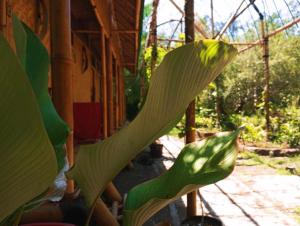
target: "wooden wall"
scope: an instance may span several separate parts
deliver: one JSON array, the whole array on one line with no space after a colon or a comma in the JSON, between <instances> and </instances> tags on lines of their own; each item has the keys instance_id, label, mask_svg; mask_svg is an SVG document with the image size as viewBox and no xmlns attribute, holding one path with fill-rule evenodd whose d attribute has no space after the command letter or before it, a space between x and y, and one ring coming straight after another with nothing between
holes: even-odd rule
<instances>
[{"instance_id":1,"label":"wooden wall","mask_svg":"<svg viewBox=\"0 0 300 226\"><path fill-rule=\"evenodd\" d=\"M100 102L100 74L99 70L92 62L96 60L101 60L95 58L90 50L87 45L80 40L77 36L73 34L73 49L72 47L74 63L73 72L73 89L74 97L73 102Z\"/></svg>"},{"instance_id":2,"label":"wooden wall","mask_svg":"<svg viewBox=\"0 0 300 226\"><path fill-rule=\"evenodd\" d=\"M101 37L99 34L99 51L94 51L95 47L90 45L87 38L83 38L75 33L72 34L72 48L74 64L73 67L73 85L73 101L75 103L80 103L101 102L101 99L106 98L106 100L102 102L107 104L105 109L101 108L106 115L108 128L105 129L108 135L112 135L115 131L123 125L125 118L124 112L125 106L124 89L122 73L120 44L115 34L111 31L117 29L112 17L112 7L109 0L95 0L94 2L99 12L94 14L99 22L99 26L101 33L105 38L105 45L101 44ZM5 25L4 33L13 48L15 48L13 39L12 18L12 11L34 31L39 35L43 43L46 47L50 56L51 52L50 33L49 0L10 0L6 27ZM51 91L51 72L49 72L49 88ZM88 0L85 4L90 4ZM107 81L104 85L102 81ZM102 56L101 53L107 53ZM104 51L100 50L104 47ZM106 58L104 61L102 57ZM105 95L103 94L104 89Z\"/></svg>"}]
</instances>

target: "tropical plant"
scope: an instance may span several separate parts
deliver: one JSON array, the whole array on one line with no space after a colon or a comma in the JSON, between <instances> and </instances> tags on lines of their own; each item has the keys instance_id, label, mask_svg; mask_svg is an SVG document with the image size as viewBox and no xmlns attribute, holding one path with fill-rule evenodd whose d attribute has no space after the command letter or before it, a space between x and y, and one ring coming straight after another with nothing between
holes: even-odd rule
<instances>
[{"instance_id":1,"label":"tropical plant","mask_svg":"<svg viewBox=\"0 0 300 226\"><path fill-rule=\"evenodd\" d=\"M232 171L235 165L235 161L237 156L237 138L240 130L238 130L232 133L220 133L198 142L189 144L184 147L173 165L167 172L160 176L137 186L130 190L127 197L124 209L124 226L137 226L142 225L145 221L162 208L183 195L206 185L214 183L228 176Z\"/></svg>"},{"instance_id":2,"label":"tropical plant","mask_svg":"<svg viewBox=\"0 0 300 226\"><path fill-rule=\"evenodd\" d=\"M1 172L0 183L0 222L5 222L11 214L20 212L35 198L43 195L52 184L58 172L57 160L54 148L63 144L67 131L65 125L57 116L49 97L45 91L47 87L45 83L48 69L48 57L47 52L33 32L27 27L16 21L14 21L18 59L3 36L0 33L0 53L6 53L5 57L0 57L0 103L1 107L0 124L2 131L0 135L1 144L0 159ZM203 40L196 43L189 44L176 49L166 55L163 61L152 77L146 101L137 117L127 126L106 140L90 145L81 145L75 166L67 173L68 177L75 180L83 193L88 207L92 209L96 199L103 191L107 183L112 180L121 169L139 152L146 146L162 135L175 125L182 116L191 100L211 82L232 59L236 53L236 49L224 42L213 40ZM225 170L227 166L231 169L232 165L227 164L233 155L225 155L226 150L231 153L232 147L229 141L225 144L220 143L214 148L210 146L215 143L208 139L206 146L211 147L212 153L211 160L202 166L204 159L195 164L197 169L203 168L205 173L207 169L222 174L204 178L203 185L210 181L223 178L231 170ZM197 152L203 152L203 156L208 158L206 151L195 144ZM52 130L60 133L58 141L50 135ZM49 118L57 122L53 128ZM188 147L184 153L189 153L193 145ZM224 171L217 171L224 166ZM177 192L182 192L179 185ZM217 149L222 151L215 153Z\"/></svg>"}]
</instances>

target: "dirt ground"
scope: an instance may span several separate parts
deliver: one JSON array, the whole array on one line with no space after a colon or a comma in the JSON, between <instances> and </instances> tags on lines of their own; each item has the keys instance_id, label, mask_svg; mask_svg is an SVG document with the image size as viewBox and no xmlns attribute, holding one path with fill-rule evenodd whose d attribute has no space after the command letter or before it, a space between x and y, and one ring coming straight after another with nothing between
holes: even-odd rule
<instances>
[{"instance_id":1,"label":"dirt ground","mask_svg":"<svg viewBox=\"0 0 300 226\"><path fill-rule=\"evenodd\" d=\"M280 225L289 226L293 226L300 225L299 219L300 199L300 177L296 175L286 175L278 174L277 170L262 164L254 164L252 165L244 164L244 158L239 158L234 171L229 177L215 184L204 187L198 190L197 214L201 215L203 210L205 215L210 215L219 218L225 226L276 226ZM147 149L134 160L134 169L128 170L123 170L114 181L121 193L124 194L135 185L159 175L167 169L170 168L183 146L183 141L171 136L165 136L160 139L164 146L163 157L158 159L152 159ZM163 220L168 219L173 226L178 226L185 218L186 198L184 197L166 207L146 222L144 226L152 226Z\"/></svg>"}]
</instances>

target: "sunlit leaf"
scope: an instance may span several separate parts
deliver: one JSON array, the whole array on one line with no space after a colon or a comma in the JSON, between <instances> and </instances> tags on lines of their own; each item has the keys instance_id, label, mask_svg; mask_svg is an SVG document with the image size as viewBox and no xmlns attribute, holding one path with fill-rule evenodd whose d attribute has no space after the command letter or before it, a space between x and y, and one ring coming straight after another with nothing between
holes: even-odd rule
<instances>
[{"instance_id":1,"label":"sunlit leaf","mask_svg":"<svg viewBox=\"0 0 300 226\"><path fill-rule=\"evenodd\" d=\"M55 154L43 124L42 116L39 109L37 102L29 81L19 61L7 42L4 37L0 34L0 51L1 55L0 60L0 136L0 222L26 203L45 191L53 182L57 173L57 166Z\"/></svg>"},{"instance_id":2,"label":"sunlit leaf","mask_svg":"<svg viewBox=\"0 0 300 226\"><path fill-rule=\"evenodd\" d=\"M47 50L36 35L27 25L23 23L14 15L13 20L14 35L17 54L25 70L37 99L39 106L48 135L55 149L59 168L60 169L64 166L65 152L64 147L69 131L68 127L64 121L60 117L57 113L55 107L54 107L48 92L48 78L49 64L50 62Z\"/></svg>"},{"instance_id":3,"label":"sunlit leaf","mask_svg":"<svg viewBox=\"0 0 300 226\"><path fill-rule=\"evenodd\" d=\"M84 194L88 206L91 207L98 195L102 193L107 183L113 179L124 166L138 153L146 146L162 135L175 125L182 116L190 102L220 73L223 68L236 54L236 49L230 45L223 42L212 40L203 40L199 42L186 45L176 49L167 54L163 61L152 76L146 101L142 109L135 119L127 126L109 138L96 144L81 146L77 158L75 166L68 174L69 177L75 179Z\"/></svg>"},{"instance_id":4,"label":"sunlit leaf","mask_svg":"<svg viewBox=\"0 0 300 226\"><path fill-rule=\"evenodd\" d=\"M238 151L236 140L238 136L238 131L231 133L221 133L198 142L192 143L185 146L179 155L172 167L164 174L156 178L139 185L138 185L129 191L123 213L124 213L123 224L125 226L138 226L143 225L144 222L165 206L183 195L203 186L214 183L227 177L233 170Z\"/></svg>"}]
</instances>

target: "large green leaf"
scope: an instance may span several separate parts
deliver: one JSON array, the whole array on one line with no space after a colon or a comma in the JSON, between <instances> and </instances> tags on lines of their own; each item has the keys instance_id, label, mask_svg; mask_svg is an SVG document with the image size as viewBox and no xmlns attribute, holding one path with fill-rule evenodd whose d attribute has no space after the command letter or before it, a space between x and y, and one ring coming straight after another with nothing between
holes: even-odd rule
<instances>
[{"instance_id":1,"label":"large green leaf","mask_svg":"<svg viewBox=\"0 0 300 226\"><path fill-rule=\"evenodd\" d=\"M45 191L53 182L57 173L57 166L55 154L43 124L42 117L34 94L28 79L19 61L1 33L0 38L0 114L0 206L0 222L26 203Z\"/></svg>"},{"instance_id":2,"label":"large green leaf","mask_svg":"<svg viewBox=\"0 0 300 226\"><path fill-rule=\"evenodd\" d=\"M176 124L185 111L189 103L220 73L223 68L236 54L236 49L230 45L220 41L212 40L203 40L196 43L189 44L176 49L167 54L162 62L152 77L146 101L141 111L133 121L127 126L109 138L101 142L91 145L81 145L75 166L68 174L69 177L75 179L84 194L87 201L87 205L91 207L98 195L102 193L107 183L112 180L123 167L140 151L146 146L162 135Z\"/></svg>"},{"instance_id":3,"label":"large green leaf","mask_svg":"<svg viewBox=\"0 0 300 226\"><path fill-rule=\"evenodd\" d=\"M138 226L143 225L143 223L162 208L171 202L177 199L183 195L203 186L214 183L227 177L233 170L238 151L237 144L238 131L231 133L221 133L201 141L189 144L184 147L174 164L166 173L156 178L139 185L130 190L127 197L124 212L123 225L128 226Z\"/></svg>"},{"instance_id":4,"label":"large green leaf","mask_svg":"<svg viewBox=\"0 0 300 226\"><path fill-rule=\"evenodd\" d=\"M69 129L65 122L60 117L56 111L55 107L54 107L48 92L48 86L49 56L47 50L36 35L27 25L23 23L14 15L13 20L14 35L17 54L25 70L37 99L39 106L48 135L55 149L58 163L60 170L64 165L65 154L64 145L69 133Z\"/></svg>"}]
</instances>

